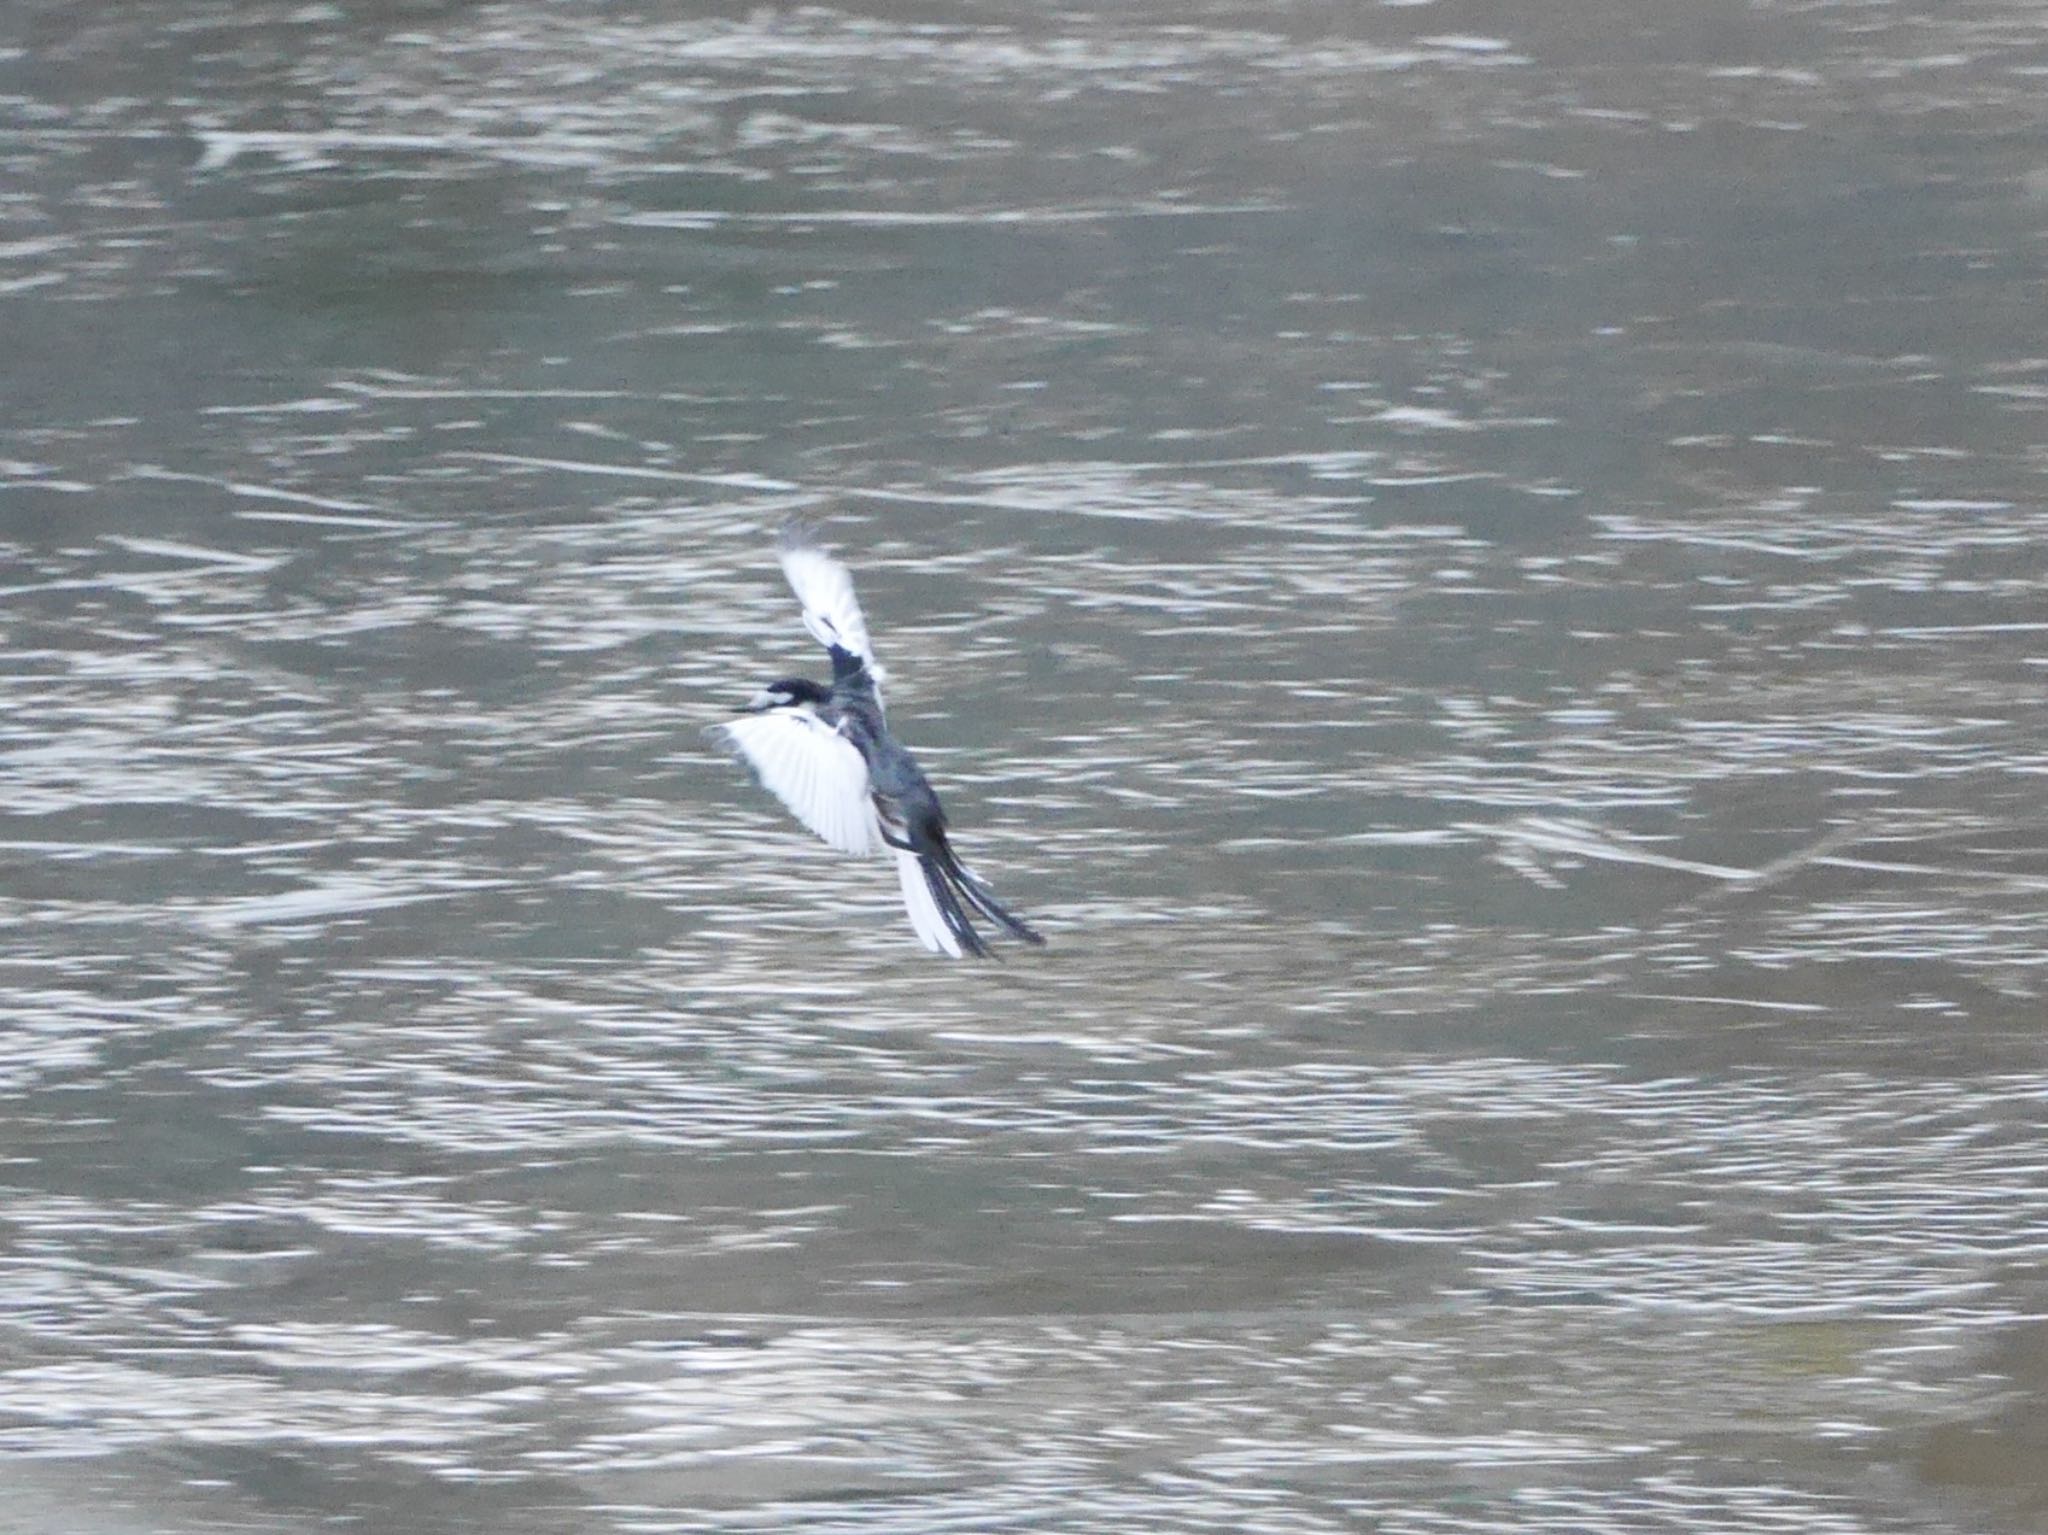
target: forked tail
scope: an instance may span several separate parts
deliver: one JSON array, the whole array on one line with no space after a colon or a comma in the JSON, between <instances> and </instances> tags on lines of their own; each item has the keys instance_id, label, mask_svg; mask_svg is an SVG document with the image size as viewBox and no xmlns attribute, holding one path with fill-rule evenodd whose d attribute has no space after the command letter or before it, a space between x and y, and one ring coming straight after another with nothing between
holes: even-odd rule
<instances>
[{"instance_id":1,"label":"forked tail","mask_svg":"<svg viewBox=\"0 0 2048 1535\"><path fill-rule=\"evenodd\" d=\"M966 955L981 957L988 953L987 946L973 926L939 861L900 845L894 851L907 912L917 936L929 951L957 958Z\"/></svg>"},{"instance_id":2,"label":"forked tail","mask_svg":"<svg viewBox=\"0 0 2048 1535\"><path fill-rule=\"evenodd\" d=\"M908 913L918 937L932 952L958 956L986 957L992 952L975 927L970 912L979 913L1022 941L1043 946L1043 937L1006 909L995 898L989 888L959 862L941 830L933 829L895 846L898 871Z\"/></svg>"},{"instance_id":3,"label":"forked tail","mask_svg":"<svg viewBox=\"0 0 2048 1535\"><path fill-rule=\"evenodd\" d=\"M934 837L933 857L955 895L955 905L961 897L976 910L1020 940L1040 947L1046 943L1042 936L1000 904L989 887L960 861L942 831Z\"/></svg>"}]
</instances>

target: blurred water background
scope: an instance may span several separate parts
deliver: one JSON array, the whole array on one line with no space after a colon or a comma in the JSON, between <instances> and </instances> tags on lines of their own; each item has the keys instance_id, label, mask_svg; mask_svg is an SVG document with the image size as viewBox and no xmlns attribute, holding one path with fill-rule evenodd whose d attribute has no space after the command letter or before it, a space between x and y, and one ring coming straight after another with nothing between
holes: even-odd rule
<instances>
[{"instance_id":1,"label":"blurred water background","mask_svg":"<svg viewBox=\"0 0 2048 1535\"><path fill-rule=\"evenodd\" d=\"M997 1531L2037 1531L2048 1524L2048 1009L2047 12L2025 0L1622 1L809 6L11 2L0 33L0 1531ZM816 664L773 563L772 530L795 509L823 517L858 572L902 728L946 793L964 851L1053 941L997 967L935 963L915 947L888 874L809 841L703 735L762 680Z\"/></svg>"}]
</instances>

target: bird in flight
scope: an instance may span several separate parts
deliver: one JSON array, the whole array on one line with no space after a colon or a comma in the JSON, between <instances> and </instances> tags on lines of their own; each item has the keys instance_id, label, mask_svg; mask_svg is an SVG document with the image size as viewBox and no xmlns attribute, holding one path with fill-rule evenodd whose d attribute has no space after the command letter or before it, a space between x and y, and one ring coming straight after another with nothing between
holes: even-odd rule
<instances>
[{"instance_id":1,"label":"bird in flight","mask_svg":"<svg viewBox=\"0 0 2048 1535\"><path fill-rule=\"evenodd\" d=\"M718 728L760 781L807 827L840 851L866 856L887 848L893 855L912 928L928 950L956 957L990 953L969 916L973 911L1028 944L1042 945L1045 939L998 903L989 887L960 861L948 840L946 819L935 791L911 754L887 729L880 689L885 676L874 655L850 574L805 525L793 522L780 536L780 565L802 607L806 629L829 653L833 674L830 686L800 677L772 681L752 698L743 714Z\"/></svg>"}]
</instances>

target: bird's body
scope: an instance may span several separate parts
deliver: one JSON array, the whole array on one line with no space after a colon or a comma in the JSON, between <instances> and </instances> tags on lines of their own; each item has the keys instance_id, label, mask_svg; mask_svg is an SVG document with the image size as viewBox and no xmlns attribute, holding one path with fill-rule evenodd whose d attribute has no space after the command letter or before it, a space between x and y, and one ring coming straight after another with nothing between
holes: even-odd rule
<instances>
[{"instance_id":1,"label":"bird's body","mask_svg":"<svg viewBox=\"0 0 2048 1535\"><path fill-rule=\"evenodd\" d=\"M888 730L881 697L882 670L874 657L849 574L802 526L793 526L783 534L780 550L783 569L804 610L805 627L828 651L834 672L830 685L795 677L774 682L755 696L744 715L720 727L763 784L808 827L841 851L865 855L886 848L893 852L911 924L928 950L957 957L989 952L968 914L976 911L1025 942L1042 944L1042 937L998 904L989 888L960 862L948 841L946 820L939 798L913 756Z\"/></svg>"}]
</instances>

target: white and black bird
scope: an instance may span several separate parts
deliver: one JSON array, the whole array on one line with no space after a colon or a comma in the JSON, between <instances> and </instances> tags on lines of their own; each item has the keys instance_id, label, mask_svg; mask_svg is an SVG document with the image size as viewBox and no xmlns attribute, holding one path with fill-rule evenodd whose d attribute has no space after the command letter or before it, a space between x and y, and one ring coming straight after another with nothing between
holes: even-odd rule
<instances>
[{"instance_id":1,"label":"white and black bird","mask_svg":"<svg viewBox=\"0 0 2048 1535\"><path fill-rule=\"evenodd\" d=\"M718 727L757 777L804 825L840 851L867 856L886 848L892 851L911 924L927 949L955 957L988 954L988 945L970 921L970 910L1034 946L1045 940L999 904L990 889L958 859L948 840L946 819L937 795L912 755L888 732L880 691L884 673L876 660L849 573L802 523L786 527L778 544L782 568L803 609L804 626L827 649L833 669L830 686L799 677L773 681L753 697L743 715Z\"/></svg>"}]
</instances>

